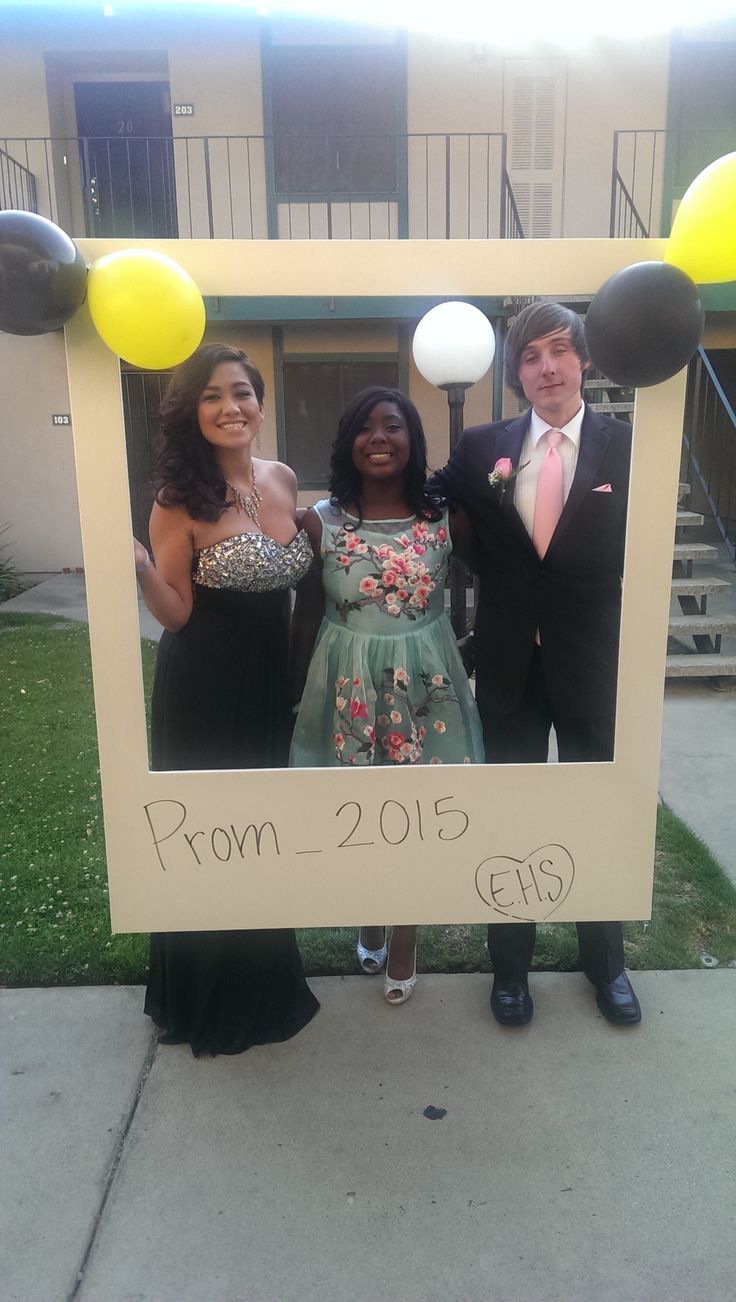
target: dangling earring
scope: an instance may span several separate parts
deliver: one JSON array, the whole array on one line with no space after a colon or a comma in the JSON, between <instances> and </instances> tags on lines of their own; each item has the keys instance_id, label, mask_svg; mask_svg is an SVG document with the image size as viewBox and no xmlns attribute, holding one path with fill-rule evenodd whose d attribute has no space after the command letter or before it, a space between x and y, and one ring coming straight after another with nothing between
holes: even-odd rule
<instances>
[{"instance_id":1,"label":"dangling earring","mask_svg":"<svg viewBox=\"0 0 736 1302\"><path fill-rule=\"evenodd\" d=\"M260 431L259 431L256 438L255 444L257 452L262 452L262 443Z\"/></svg>"}]
</instances>

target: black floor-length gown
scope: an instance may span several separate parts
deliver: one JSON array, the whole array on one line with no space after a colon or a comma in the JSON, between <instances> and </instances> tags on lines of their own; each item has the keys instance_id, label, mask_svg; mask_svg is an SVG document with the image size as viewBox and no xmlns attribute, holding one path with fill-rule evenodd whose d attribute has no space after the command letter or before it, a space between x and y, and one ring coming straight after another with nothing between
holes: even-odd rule
<instances>
[{"instance_id":1,"label":"black floor-length gown","mask_svg":"<svg viewBox=\"0 0 736 1302\"><path fill-rule=\"evenodd\" d=\"M152 703L152 753L154 769L210 769L287 767L292 718L287 683L287 631L288 589L302 577L312 560L311 545L302 531L286 546L261 534L245 533L201 550L195 562L193 613L182 631L162 634L157 660ZM144 1010L162 1030L162 1042L190 1044L194 1054L237 1054L254 1045L286 1040L303 1028L320 1006L305 980L293 929L153 934L151 938L150 971Z\"/></svg>"}]
</instances>

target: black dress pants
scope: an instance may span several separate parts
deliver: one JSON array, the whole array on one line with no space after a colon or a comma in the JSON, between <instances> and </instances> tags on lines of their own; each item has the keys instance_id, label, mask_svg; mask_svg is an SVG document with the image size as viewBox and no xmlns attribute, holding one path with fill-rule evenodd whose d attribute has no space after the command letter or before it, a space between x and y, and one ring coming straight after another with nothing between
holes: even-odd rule
<instances>
[{"instance_id":1,"label":"black dress pants","mask_svg":"<svg viewBox=\"0 0 736 1302\"><path fill-rule=\"evenodd\" d=\"M613 756L615 715L587 718L563 718L554 712L544 680L541 649L535 645L529 674L522 699L511 713L502 715L490 708L485 694L482 671L478 677L476 698L483 725L486 763L542 763L547 761L551 726L555 727L559 759L564 762L609 761ZM582 969L594 984L606 983L615 979L624 969L623 933L620 922L585 922L576 924ZM535 923L488 924L488 948L494 971L501 980L525 979L532 961L536 930Z\"/></svg>"}]
</instances>

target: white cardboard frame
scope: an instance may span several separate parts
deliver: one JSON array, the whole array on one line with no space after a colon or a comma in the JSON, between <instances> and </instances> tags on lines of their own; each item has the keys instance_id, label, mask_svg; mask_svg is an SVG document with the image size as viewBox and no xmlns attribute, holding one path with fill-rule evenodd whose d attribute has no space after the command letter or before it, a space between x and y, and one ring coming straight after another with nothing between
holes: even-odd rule
<instances>
[{"instance_id":1,"label":"white cardboard frame","mask_svg":"<svg viewBox=\"0 0 736 1302\"><path fill-rule=\"evenodd\" d=\"M542 920L634 919L650 916L663 683L686 373L637 393L621 630L615 759L611 763L262 771L151 772L148 764L119 366L82 309L67 326L67 356L89 612L112 920L115 931L181 930L250 927L492 921L521 917ZM662 257L662 240L388 241L80 241L87 262L118 248L138 246L165 252L188 270L204 295L308 295L559 296L593 293L609 275L634 262Z\"/></svg>"}]
</instances>

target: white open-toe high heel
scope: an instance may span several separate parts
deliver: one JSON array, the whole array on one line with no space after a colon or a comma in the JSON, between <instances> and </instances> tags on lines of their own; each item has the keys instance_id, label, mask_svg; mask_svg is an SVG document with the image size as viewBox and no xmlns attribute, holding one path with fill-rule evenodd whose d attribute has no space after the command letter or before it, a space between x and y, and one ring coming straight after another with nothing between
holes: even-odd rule
<instances>
[{"instance_id":1,"label":"white open-toe high heel","mask_svg":"<svg viewBox=\"0 0 736 1302\"><path fill-rule=\"evenodd\" d=\"M388 1004L392 1006L397 1006L407 1001L413 993L417 983L416 962L416 946L415 944L413 974L406 980L396 980L390 977L388 970L388 962L384 978L384 996Z\"/></svg>"},{"instance_id":2,"label":"white open-toe high heel","mask_svg":"<svg viewBox=\"0 0 736 1302\"><path fill-rule=\"evenodd\" d=\"M386 931L384 930L385 937L383 946L376 950L368 949L362 944L360 931L359 930L356 950L359 964L363 972L369 975L377 975L382 971L387 960L388 950Z\"/></svg>"}]
</instances>

